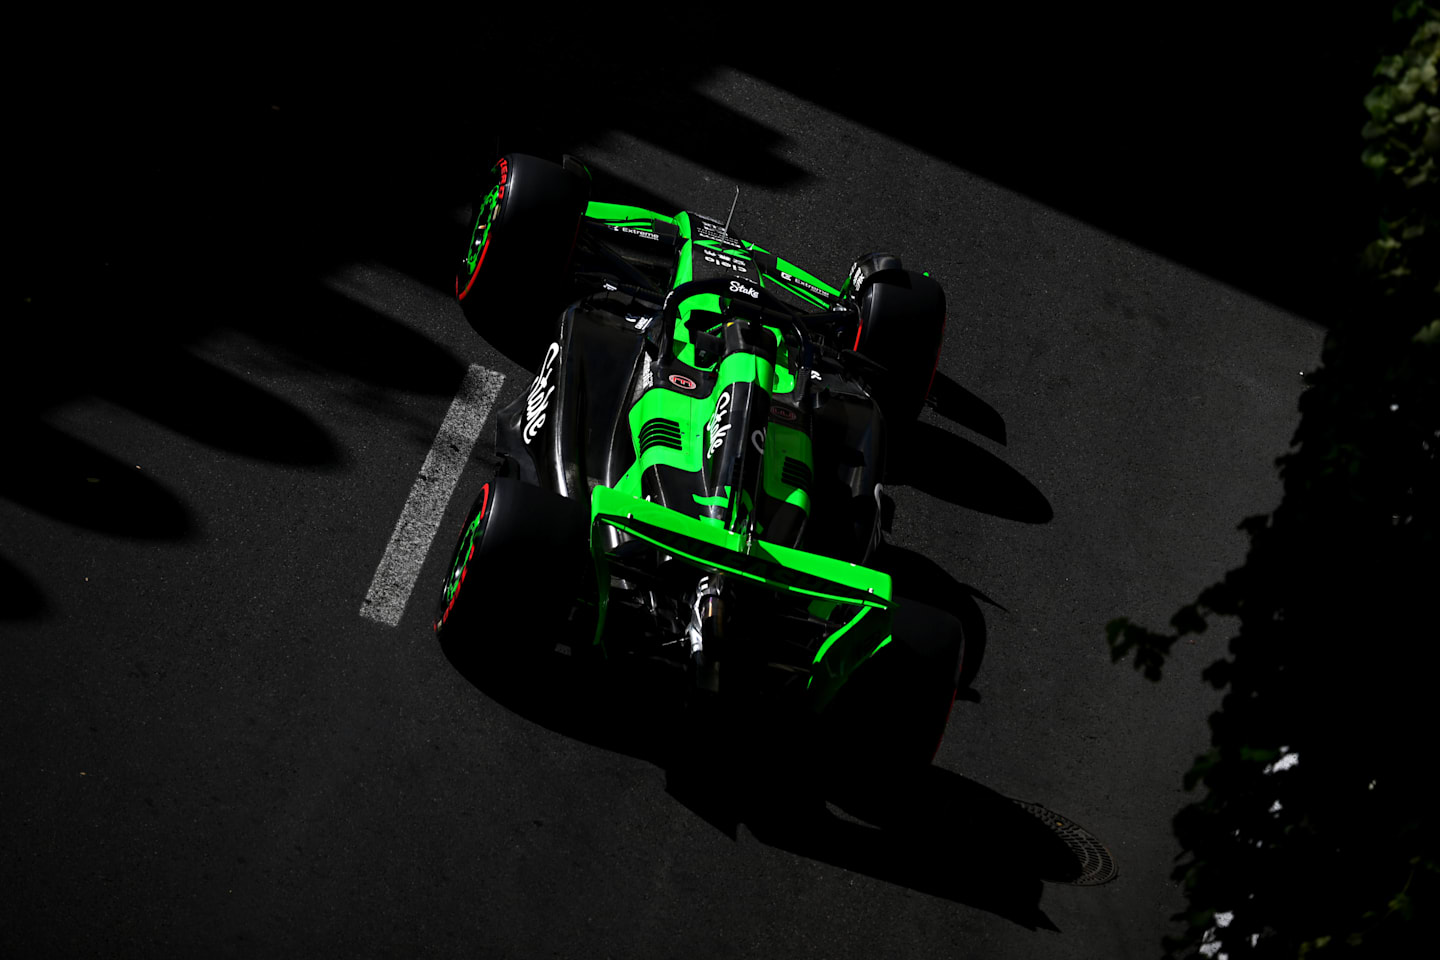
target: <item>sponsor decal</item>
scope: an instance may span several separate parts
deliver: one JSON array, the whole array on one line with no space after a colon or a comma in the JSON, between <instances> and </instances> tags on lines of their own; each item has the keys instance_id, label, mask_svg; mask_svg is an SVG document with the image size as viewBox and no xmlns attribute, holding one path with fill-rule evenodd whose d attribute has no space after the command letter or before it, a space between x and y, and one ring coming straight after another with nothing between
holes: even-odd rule
<instances>
[{"instance_id":1,"label":"sponsor decal","mask_svg":"<svg viewBox=\"0 0 1440 960\"><path fill-rule=\"evenodd\" d=\"M823 380L823 378L819 371L812 369L810 372L810 377L812 381L819 381Z\"/></svg>"},{"instance_id":2,"label":"sponsor decal","mask_svg":"<svg viewBox=\"0 0 1440 960\"><path fill-rule=\"evenodd\" d=\"M677 387L688 391L692 391L696 389L696 383L690 378L675 374L673 374L668 377L669 382Z\"/></svg>"},{"instance_id":3,"label":"sponsor decal","mask_svg":"<svg viewBox=\"0 0 1440 960\"><path fill-rule=\"evenodd\" d=\"M646 239L658 241L660 238L658 234L648 231L631 228L632 227L619 226L612 229L641 237Z\"/></svg>"},{"instance_id":4,"label":"sponsor decal","mask_svg":"<svg viewBox=\"0 0 1440 960\"><path fill-rule=\"evenodd\" d=\"M700 215L702 220L696 225L702 238L700 242L709 241L718 241L732 248L739 246L735 238L729 234L725 225L715 221L711 221Z\"/></svg>"},{"instance_id":5,"label":"sponsor decal","mask_svg":"<svg viewBox=\"0 0 1440 960\"><path fill-rule=\"evenodd\" d=\"M624 318L626 322L632 324L637 332L644 332L650 325L653 321L653 317L648 315L626 315ZM616 289L613 286L608 289Z\"/></svg>"},{"instance_id":6,"label":"sponsor decal","mask_svg":"<svg viewBox=\"0 0 1440 960\"><path fill-rule=\"evenodd\" d=\"M723 443L730 427L728 423L721 424L722 418L728 413L731 403L730 389L726 389L719 397L713 414L706 428L706 433L708 440L705 458L710 459Z\"/></svg>"},{"instance_id":7,"label":"sponsor decal","mask_svg":"<svg viewBox=\"0 0 1440 960\"><path fill-rule=\"evenodd\" d=\"M779 273L781 279L795 284L823 297L830 296L824 290L810 283L781 270Z\"/></svg>"},{"instance_id":8,"label":"sponsor decal","mask_svg":"<svg viewBox=\"0 0 1440 960\"><path fill-rule=\"evenodd\" d=\"M797 418L797 414L793 411L785 407L777 405L772 405L770 409L771 416L779 420L789 422L794 422Z\"/></svg>"},{"instance_id":9,"label":"sponsor decal","mask_svg":"<svg viewBox=\"0 0 1440 960\"><path fill-rule=\"evenodd\" d=\"M640 381L640 388L642 392L648 390L653 384L653 372L650 362L645 362L642 367L642 371Z\"/></svg>"},{"instance_id":10,"label":"sponsor decal","mask_svg":"<svg viewBox=\"0 0 1440 960\"><path fill-rule=\"evenodd\" d=\"M560 350L558 342L552 342L548 348L545 357L528 393L522 434L525 445L529 445L546 421L546 414L550 398L556 387L548 383L554 371L554 364Z\"/></svg>"},{"instance_id":11,"label":"sponsor decal","mask_svg":"<svg viewBox=\"0 0 1440 960\"><path fill-rule=\"evenodd\" d=\"M860 264L856 264L850 276L848 286L848 292L852 295L857 294L863 277L862 269Z\"/></svg>"},{"instance_id":12,"label":"sponsor decal","mask_svg":"<svg viewBox=\"0 0 1440 960\"><path fill-rule=\"evenodd\" d=\"M749 272L743 263L723 253L706 253L703 258L706 263L742 274Z\"/></svg>"},{"instance_id":13,"label":"sponsor decal","mask_svg":"<svg viewBox=\"0 0 1440 960\"><path fill-rule=\"evenodd\" d=\"M746 285L738 280L732 280L729 285L729 291L732 293L742 293L754 299L759 299L759 290Z\"/></svg>"},{"instance_id":14,"label":"sponsor decal","mask_svg":"<svg viewBox=\"0 0 1440 960\"><path fill-rule=\"evenodd\" d=\"M751 441L757 452L763 455L765 443L765 429L757 429L751 433Z\"/></svg>"}]
</instances>

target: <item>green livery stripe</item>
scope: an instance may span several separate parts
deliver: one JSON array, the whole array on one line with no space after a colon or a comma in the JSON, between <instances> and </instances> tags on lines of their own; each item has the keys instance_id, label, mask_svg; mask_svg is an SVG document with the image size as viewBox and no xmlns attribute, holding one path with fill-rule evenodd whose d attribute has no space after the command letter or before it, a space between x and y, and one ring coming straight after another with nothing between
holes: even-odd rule
<instances>
[{"instance_id":1,"label":"green livery stripe","mask_svg":"<svg viewBox=\"0 0 1440 960\"><path fill-rule=\"evenodd\" d=\"M747 261L751 259L750 255L742 250L726 247L717 240L703 240L695 241L695 245L708 249L715 250L733 258Z\"/></svg>"},{"instance_id":2,"label":"green livery stripe","mask_svg":"<svg viewBox=\"0 0 1440 960\"><path fill-rule=\"evenodd\" d=\"M678 222L676 218L638 207L629 205L590 201L584 214L588 217L609 222L635 220L639 219L661 222L674 225Z\"/></svg>"},{"instance_id":3,"label":"green livery stripe","mask_svg":"<svg viewBox=\"0 0 1440 960\"><path fill-rule=\"evenodd\" d=\"M847 623L828 637L820 646L813 659L813 664L819 664L825 655L835 643L843 637L860 622L861 618L865 616L868 611L867 607L861 607Z\"/></svg>"},{"instance_id":4,"label":"green livery stripe","mask_svg":"<svg viewBox=\"0 0 1440 960\"><path fill-rule=\"evenodd\" d=\"M823 600L888 610L892 593L891 579L887 574L840 560L748 538L610 488L596 487L591 496L592 526L609 525L701 567L721 570L780 589Z\"/></svg>"},{"instance_id":5,"label":"green livery stripe","mask_svg":"<svg viewBox=\"0 0 1440 960\"><path fill-rule=\"evenodd\" d=\"M689 472L698 472L701 468L700 449L694 435L696 431L695 400L674 390L653 389L645 392L629 412L628 419L631 436L638 439L637 460L625 476L633 474L638 489L638 478L643 471L655 466L665 465ZM709 415L700 412L701 420Z\"/></svg>"},{"instance_id":6,"label":"green livery stripe","mask_svg":"<svg viewBox=\"0 0 1440 960\"><path fill-rule=\"evenodd\" d=\"M773 393L775 382L776 367L766 360L749 353L732 353L722 359L717 372L717 392L737 382L753 382L768 394Z\"/></svg>"},{"instance_id":7,"label":"green livery stripe","mask_svg":"<svg viewBox=\"0 0 1440 960\"><path fill-rule=\"evenodd\" d=\"M788 503L809 514L811 506L809 491L812 457L812 445L810 437L803 431L772 420L767 424L762 479L764 491L770 498Z\"/></svg>"},{"instance_id":8,"label":"green livery stripe","mask_svg":"<svg viewBox=\"0 0 1440 960\"><path fill-rule=\"evenodd\" d=\"M837 297L841 294L839 290L814 276L801 268L777 256L776 261L777 270L805 284L812 285L828 295Z\"/></svg>"},{"instance_id":9,"label":"green livery stripe","mask_svg":"<svg viewBox=\"0 0 1440 960\"><path fill-rule=\"evenodd\" d=\"M675 220L682 242L678 256L676 273L673 283L676 287L693 279L692 249L690 217L687 212L681 212Z\"/></svg>"},{"instance_id":10,"label":"green livery stripe","mask_svg":"<svg viewBox=\"0 0 1440 960\"><path fill-rule=\"evenodd\" d=\"M830 306L818 296L803 288L780 280L768 274L761 274L761 280L766 285L773 284L809 302L824 308Z\"/></svg>"}]
</instances>

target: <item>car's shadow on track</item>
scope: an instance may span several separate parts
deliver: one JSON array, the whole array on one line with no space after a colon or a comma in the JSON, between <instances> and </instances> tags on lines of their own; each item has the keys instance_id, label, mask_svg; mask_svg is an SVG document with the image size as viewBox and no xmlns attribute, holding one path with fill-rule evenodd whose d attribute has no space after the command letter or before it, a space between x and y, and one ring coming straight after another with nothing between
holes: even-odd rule
<instances>
[{"instance_id":1,"label":"car's shadow on track","mask_svg":"<svg viewBox=\"0 0 1440 960\"><path fill-rule=\"evenodd\" d=\"M1002 416L985 401L940 371L936 371L930 394L930 401L937 414L971 430L1001 445L1005 445L1007 441L1006 425Z\"/></svg>"},{"instance_id":2,"label":"car's shadow on track","mask_svg":"<svg viewBox=\"0 0 1440 960\"><path fill-rule=\"evenodd\" d=\"M649 761L665 770L668 792L696 815L735 838L741 825L763 843L848 870L995 913L1029 929L1058 929L1039 907L1043 883L1095 884L1115 876L1114 861L1101 843L1066 818L1035 804L1014 800L944 768L931 766L906 779L870 774L820 759L804 732L804 722L763 710L740 713L717 712L686 702L686 677L678 668L653 660L600 664L573 657L555 657L525 681L509 670L490 669L447 649L452 664L482 692L522 718L583 742Z\"/></svg>"},{"instance_id":3,"label":"car's shadow on track","mask_svg":"<svg viewBox=\"0 0 1440 960\"><path fill-rule=\"evenodd\" d=\"M908 485L948 502L1001 518L1035 524L1048 523L1055 514L1049 501L1029 480L1002 460L972 442L922 420L914 424L893 448L886 472L886 483Z\"/></svg>"}]
</instances>

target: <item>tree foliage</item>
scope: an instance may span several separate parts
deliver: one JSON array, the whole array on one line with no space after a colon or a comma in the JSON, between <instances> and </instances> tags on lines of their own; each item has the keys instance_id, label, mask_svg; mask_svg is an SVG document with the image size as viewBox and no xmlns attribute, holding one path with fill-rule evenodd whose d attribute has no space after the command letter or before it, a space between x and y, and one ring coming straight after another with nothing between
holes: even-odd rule
<instances>
[{"instance_id":1,"label":"tree foliage","mask_svg":"<svg viewBox=\"0 0 1440 960\"><path fill-rule=\"evenodd\" d=\"M1440 889L1440 834L1427 811L1433 693L1440 684L1440 631L1434 609L1440 582L1437 560L1437 450L1440 446L1440 120L1440 10L1413 0L1395 8L1398 52L1381 58L1365 106L1361 163L1371 171L1375 236L1359 240L1358 270L1300 402L1301 421L1289 451L1278 460L1284 494L1276 511L1241 523L1251 542L1245 563L1175 614L1166 633L1119 619L1107 625L1111 652L1158 681L1167 652L1180 638L1201 634L1215 617L1237 625L1226 656L1208 667L1202 676L1226 696L1210 721L1213 748L1195 761L1184 783L1200 794L1173 822L1184 852L1175 872L1188 897L1184 934L1165 943L1170 953L1273 957L1418 956L1430 935L1427 919Z\"/></svg>"}]
</instances>

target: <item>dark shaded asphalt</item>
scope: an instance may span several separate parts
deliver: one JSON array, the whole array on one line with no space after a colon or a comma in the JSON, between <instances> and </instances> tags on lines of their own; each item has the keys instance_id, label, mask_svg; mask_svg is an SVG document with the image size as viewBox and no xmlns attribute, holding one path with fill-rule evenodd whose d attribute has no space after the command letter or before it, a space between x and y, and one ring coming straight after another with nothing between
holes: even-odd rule
<instances>
[{"instance_id":1,"label":"dark shaded asphalt","mask_svg":"<svg viewBox=\"0 0 1440 960\"><path fill-rule=\"evenodd\" d=\"M869 91L847 105L832 73L786 72L753 51L708 49L696 62L632 63L601 87L559 97L524 85L538 68L504 60L492 112L455 75L419 78L366 52L336 57L328 80L299 82L305 58L288 58L201 93L158 66L94 88L78 133L71 104L38 94L18 113L35 193L17 220L33 243L6 291L24 337L4 358L13 455L1 491L0 847L7 860L0 947L8 955L918 956L1151 957L1182 899L1170 878L1182 771L1204 746L1213 699L1197 678L1221 645L1181 649L1159 687L1108 661L1103 624L1122 613L1155 625L1242 558L1241 518L1273 507L1280 490L1271 465L1294 429L1302 372L1317 359L1321 328L1277 306L1307 267L1299 256L1257 286L1249 243L1231 247L1249 173L1197 203L1192 188L1214 155L1177 159L1174 179L1147 172L1139 199L1105 163L1059 160L1105 153L1069 108L1058 111L1066 149L975 93L1013 62L972 37L961 60L884 73L918 127L878 113ZM468 364L504 372L503 403L524 388L524 372L474 336L447 294L450 247L472 172L488 162L497 136L503 149L581 153L597 167L597 195L724 214L739 183L738 231L835 280L861 252L888 248L944 283L950 311L938 400L894 465L889 562L910 588L965 610L984 655L930 775L895 812L863 803L743 819L732 835L657 762L674 736L673 715L643 682L595 691L557 679L552 701L528 702L459 675L434 645L425 622L449 542L492 459L481 439L398 628L357 614L401 506ZM1113 854L1120 878L1100 887L1074 886L1039 820L1013 797L1080 824ZM1116 72L1070 59L1068 97L1100 103ZM983 149L967 140L966 105L1011 138ZM1132 129L1174 139L1170 118L1134 117ZM1211 114L1190 112L1196 143L1221 135ZM1052 116L1028 98L1049 83L1016 80L1025 109ZM1006 158L1049 153L1058 164L1015 164L1008 183ZM1209 103L1193 76L1180 103ZM1097 63L1119 49L1090 36Z\"/></svg>"}]
</instances>

